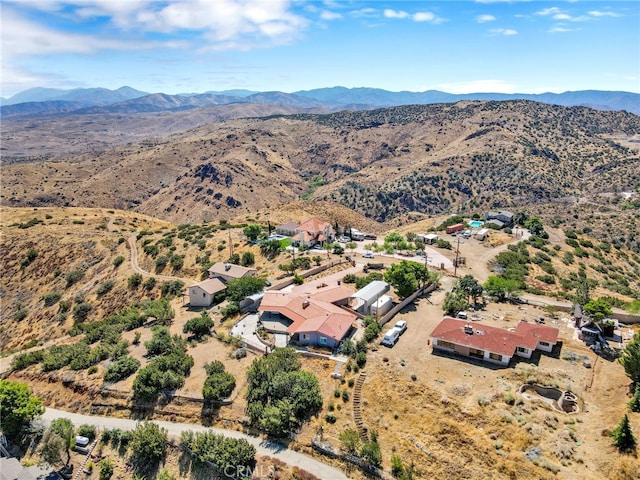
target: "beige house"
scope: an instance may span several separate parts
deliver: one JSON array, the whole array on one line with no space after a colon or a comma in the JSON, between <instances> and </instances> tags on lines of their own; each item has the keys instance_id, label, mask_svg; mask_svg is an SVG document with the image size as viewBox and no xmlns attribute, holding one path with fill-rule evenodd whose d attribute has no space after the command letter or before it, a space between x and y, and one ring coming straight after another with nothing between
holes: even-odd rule
<instances>
[{"instance_id":1,"label":"beige house","mask_svg":"<svg viewBox=\"0 0 640 480\"><path fill-rule=\"evenodd\" d=\"M228 281L246 277L255 277L257 273L256 269L228 263L218 262L208 269L209 277L211 279L218 278L226 283Z\"/></svg>"},{"instance_id":2,"label":"beige house","mask_svg":"<svg viewBox=\"0 0 640 480\"><path fill-rule=\"evenodd\" d=\"M331 224L316 217L313 217L306 220L296 227L295 234L292 238L293 242L298 244L302 247L310 247L317 244L323 245L322 244L327 241L332 241L335 233L331 225Z\"/></svg>"},{"instance_id":3,"label":"beige house","mask_svg":"<svg viewBox=\"0 0 640 480\"><path fill-rule=\"evenodd\" d=\"M210 278L193 285L188 288L189 304L193 307L207 307L211 306L217 293L223 292L226 288L225 284L218 278Z\"/></svg>"}]
</instances>

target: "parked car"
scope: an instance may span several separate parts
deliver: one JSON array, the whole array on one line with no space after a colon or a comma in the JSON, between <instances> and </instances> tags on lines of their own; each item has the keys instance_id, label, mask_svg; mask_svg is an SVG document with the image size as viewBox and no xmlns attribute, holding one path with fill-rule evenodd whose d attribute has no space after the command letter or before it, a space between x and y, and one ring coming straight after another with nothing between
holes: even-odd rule
<instances>
[{"instance_id":1,"label":"parked car","mask_svg":"<svg viewBox=\"0 0 640 480\"><path fill-rule=\"evenodd\" d=\"M381 342L381 345L387 346L389 347L393 347L397 341L400 335L400 331L394 327L386 332Z\"/></svg>"},{"instance_id":2,"label":"parked car","mask_svg":"<svg viewBox=\"0 0 640 480\"><path fill-rule=\"evenodd\" d=\"M367 251L363 253L363 258L367 258L371 259L376 257L375 256L374 253L370 251Z\"/></svg>"},{"instance_id":3,"label":"parked car","mask_svg":"<svg viewBox=\"0 0 640 480\"><path fill-rule=\"evenodd\" d=\"M352 240L348 237L342 236L337 239L338 242L343 243L347 243L351 241Z\"/></svg>"},{"instance_id":4,"label":"parked car","mask_svg":"<svg viewBox=\"0 0 640 480\"><path fill-rule=\"evenodd\" d=\"M405 320L401 320L396 322L393 328L397 329L400 333L401 336L406 330L407 328L407 323Z\"/></svg>"},{"instance_id":5,"label":"parked car","mask_svg":"<svg viewBox=\"0 0 640 480\"><path fill-rule=\"evenodd\" d=\"M457 317L460 319L468 319L468 315L467 312L463 311L462 311L458 313Z\"/></svg>"}]
</instances>

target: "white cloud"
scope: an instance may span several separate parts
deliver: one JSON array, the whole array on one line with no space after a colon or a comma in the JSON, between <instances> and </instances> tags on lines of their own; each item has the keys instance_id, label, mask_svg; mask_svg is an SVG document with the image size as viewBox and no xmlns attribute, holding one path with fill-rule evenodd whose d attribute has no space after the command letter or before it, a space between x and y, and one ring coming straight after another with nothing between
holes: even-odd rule
<instances>
[{"instance_id":1,"label":"white cloud","mask_svg":"<svg viewBox=\"0 0 640 480\"><path fill-rule=\"evenodd\" d=\"M418 12L411 14L403 10L399 10L385 9L383 12L384 17L391 19L411 19L416 22L427 22L436 24L441 23L445 20L431 12Z\"/></svg>"},{"instance_id":2,"label":"white cloud","mask_svg":"<svg viewBox=\"0 0 640 480\"><path fill-rule=\"evenodd\" d=\"M561 13L561 10L557 7L550 7L544 9L537 12L536 11L536 15L545 16L557 14Z\"/></svg>"},{"instance_id":3,"label":"white cloud","mask_svg":"<svg viewBox=\"0 0 640 480\"><path fill-rule=\"evenodd\" d=\"M377 11L373 8L367 7L366 8L362 8L357 10L353 10L349 12L352 17L359 18L364 17L369 18L377 15Z\"/></svg>"},{"instance_id":4,"label":"white cloud","mask_svg":"<svg viewBox=\"0 0 640 480\"><path fill-rule=\"evenodd\" d=\"M578 29L573 29L566 27L562 25L557 25L555 26L554 26L547 31L550 33L563 33L568 32L575 31Z\"/></svg>"},{"instance_id":5,"label":"white cloud","mask_svg":"<svg viewBox=\"0 0 640 480\"><path fill-rule=\"evenodd\" d=\"M479 93L515 93L516 89L516 86L502 80L490 79L485 80L480 80L461 82L446 83L430 87L431 88L454 94Z\"/></svg>"},{"instance_id":6,"label":"white cloud","mask_svg":"<svg viewBox=\"0 0 640 480\"><path fill-rule=\"evenodd\" d=\"M320 18L324 20L334 20L343 18L342 15L336 12L328 11L329 10L325 10L321 12Z\"/></svg>"},{"instance_id":7,"label":"white cloud","mask_svg":"<svg viewBox=\"0 0 640 480\"><path fill-rule=\"evenodd\" d=\"M564 21L576 22L587 21L591 19L587 16L583 16L573 17L570 15L564 13L561 13L553 15L553 19L555 20Z\"/></svg>"},{"instance_id":8,"label":"white cloud","mask_svg":"<svg viewBox=\"0 0 640 480\"><path fill-rule=\"evenodd\" d=\"M497 28L489 30L490 33L503 35L508 36L517 35L518 33L517 31L513 29Z\"/></svg>"},{"instance_id":9,"label":"white cloud","mask_svg":"<svg viewBox=\"0 0 640 480\"><path fill-rule=\"evenodd\" d=\"M388 18L399 19L407 18L411 15L405 11L399 10L398 11L391 9L385 9L383 13L384 17Z\"/></svg>"},{"instance_id":10,"label":"white cloud","mask_svg":"<svg viewBox=\"0 0 640 480\"><path fill-rule=\"evenodd\" d=\"M412 15L412 19L417 22L427 22L437 24L444 22L446 20L430 12L417 12Z\"/></svg>"},{"instance_id":11,"label":"white cloud","mask_svg":"<svg viewBox=\"0 0 640 480\"><path fill-rule=\"evenodd\" d=\"M20 5L26 5L67 17L71 16L81 20L102 17L108 18L112 26L126 31L172 33L183 31L192 31L200 34L211 42L224 42L228 44L255 44L264 47L271 43L278 44L288 42L309 25L308 19L291 11L294 0L171 0L161 2L152 0L71 0L63 2L59 0L19 0Z\"/></svg>"},{"instance_id":12,"label":"white cloud","mask_svg":"<svg viewBox=\"0 0 640 480\"><path fill-rule=\"evenodd\" d=\"M482 23L494 21L496 20L496 17L492 15L487 14L483 14L476 17L476 21L479 23Z\"/></svg>"},{"instance_id":13,"label":"white cloud","mask_svg":"<svg viewBox=\"0 0 640 480\"><path fill-rule=\"evenodd\" d=\"M596 10L592 11L588 11L589 15L596 17L607 17L605 16L612 17L619 17L620 15L614 12L608 11L599 11Z\"/></svg>"}]
</instances>

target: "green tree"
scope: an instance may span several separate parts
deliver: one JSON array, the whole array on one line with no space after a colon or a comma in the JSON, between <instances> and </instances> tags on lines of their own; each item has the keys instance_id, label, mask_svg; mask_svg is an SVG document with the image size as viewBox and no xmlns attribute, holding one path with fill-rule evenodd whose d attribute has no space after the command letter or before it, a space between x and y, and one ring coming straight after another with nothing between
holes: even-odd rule
<instances>
[{"instance_id":1,"label":"green tree","mask_svg":"<svg viewBox=\"0 0 640 480\"><path fill-rule=\"evenodd\" d=\"M393 286L399 296L405 298L409 296L419 288L425 286L429 279L429 273L426 267L422 263L404 260L398 264L394 264L385 272L384 277L389 284Z\"/></svg>"},{"instance_id":2,"label":"green tree","mask_svg":"<svg viewBox=\"0 0 640 480\"><path fill-rule=\"evenodd\" d=\"M205 403L210 404L216 404L229 397L235 388L236 384L235 377L227 372L223 371L216 373L210 374L207 378L204 383L202 392Z\"/></svg>"},{"instance_id":3,"label":"green tree","mask_svg":"<svg viewBox=\"0 0 640 480\"><path fill-rule=\"evenodd\" d=\"M300 425L303 419L317 412L322 404L318 380L312 373L300 370L300 362L297 352L290 348L277 348L272 354L267 357L255 359L247 372L247 387L248 415L256 426L270 435L281 437L286 435L295 427Z\"/></svg>"},{"instance_id":4,"label":"green tree","mask_svg":"<svg viewBox=\"0 0 640 480\"><path fill-rule=\"evenodd\" d=\"M636 386L640 384L640 332L637 332L634 336L631 342L627 343L622 352L618 360L623 367L627 376L629 376L632 381Z\"/></svg>"},{"instance_id":5,"label":"green tree","mask_svg":"<svg viewBox=\"0 0 640 480\"><path fill-rule=\"evenodd\" d=\"M45 433L40 444L40 455L45 462L51 465L55 465L63 462L62 458L62 454L65 450L66 447L65 442L61 437L49 429Z\"/></svg>"},{"instance_id":6,"label":"green tree","mask_svg":"<svg viewBox=\"0 0 640 480\"><path fill-rule=\"evenodd\" d=\"M92 309L92 304L85 302L81 302L83 303L76 304L73 309L73 315L74 321L79 323L85 321L89 313Z\"/></svg>"},{"instance_id":7,"label":"green tree","mask_svg":"<svg viewBox=\"0 0 640 480\"><path fill-rule=\"evenodd\" d=\"M34 418L41 415L44 411L42 404L41 399L33 396L26 384L7 380L0 380L0 427L6 436L11 439L15 439L19 434L24 426Z\"/></svg>"},{"instance_id":8,"label":"green tree","mask_svg":"<svg viewBox=\"0 0 640 480\"><path fill-rule=\"evenodd\" d=\"M114 472L113 466L111 460L107 458L102 459L99 464L100 469L99 480L110 480Z\"/></svg>"},{"instance_id":9,"label":"green tree","mask_svg":"<svg viewBox=\"0 0 640 480\"><path fill-rule=\"evenodd\" d=\"M245 251L242 255L240 263L240 265L247 267L251 266L255 264L255 256L252 252L248 251Z\"/></svg>"},{"instance_id":10,"label":"green tree","mask_svg":"<svg viewBox=\"0 0 640 480\"><path fill-rule=\"evenodd\" d=\"M364 460L368 462L372 465L376 467L380 466L382 462L382 457L380 447L377 441L366 442L361 448L360 455Z\"/></svg>"},{"instance_id":11,"label":"green tree","mask_svg":"<svg viewBox=\"0 0 640 480\"><path fill-rule=\"evenodd\" d=\"M200 339L206 335L210 334L211 328L213 327L214 323L207 311L203 310L199 317L195 317L191 319L186 322L183 328L183 334L191 333L196 339Z\"/></svg>"},{"instance_id":12,"label":"green tree","mask_svg":"<svg viewBox=\"0 0 640 480\"><path fill-rule=\"evenodd\" d=\"M134 464L138 467L145 467L144 470L150 470L157 466L159 462L165 458L168 444L167 430L160 427L155 423L145 420L137 425L132 434L132 438L130 445L132 452L131 458Z\"/></svg>"},{"instance_id":13,"label":"green tree","mask_svg":"<svg viewBox=\"0 0 640 480\"><path fill-rule=\"evenodd\" d=\"M591 300L590 295L590 289L589 284L586 278L582 278L578 283L576 287L575 302L577 305L584 306L588 304Z\"/></svg>"},{"instance_id":14,"label":"green tree","mask_svg":"<svg viewBox=\"0 0 640 480\"><path fill-rule=\"evenodd\" d=\"M517 280L509 279L496 275L490 275L484 285L484 288L490 296L501 302L507 299L514 298L519 290L519 283Z\"/></svg>"},{"instance_id":15,"label":"green tree","mask_svg":"<svg viewBox=\"0 0 640 480\"><path fill-rule=\"evenodd\" d=\"M246 297L259 292L265 287L265 281L263 278L255 277L242 277L244 278L234 279L227 283L227 297L229 301L238 303Z\"/></svg>"},{"instance_id":16,"label":"green tree","mask_svg":"<svg viewBox=\"0 0 640 480\"><path fill-rule=\"evenodd\" d=\"M531 233L533 235L540 237L544 237L546 233L543 226L542 221L537 217L529 217L524 223L525 228L527 228Z\"/></svg>"},{"instance_id":17,"label":"green tree","mask_svg":"<svg viewBox=\"0 0 640 480\"><path fill-rule=\"evenodd\" d=\"M317 256L313 256L311 259L316 265L317 266L321 265L322 257L315 255Z\"/></svg>"},{"instance_id":18,"label":"green tree","mask_svg":"<svg viewBox=\"0 0 640 480\"><path fill-rule=\"evenodd\" d=\"M640 413L640 383L636 383L635 388L634 395L632 399L628 404L631 411L636 413Z\"/></svg>"},{"instance_id":19,"label":"green tree","mask_svg":"<svg viewBox=\"0 0 640 480\"><path fill-rule=\"evenodd\" d=\"M339 439L347 452L353 454L357 452L360 445L360 437L357 431L351 428L347 428L339 435Z\"/></svg>"},{"instance_id":20,"label":"green tree","mask_svg":"<svg viewBox=\"0 0 640 480\"><path fill-rule=\"evenodd\" d=\"M243 229L243 232L246 238L251 242L255 242L262 232L264 228L260 225L256 224L252 224L247 226Z\"/></svg>"},{"instance_id":21,"label":"green tree","mask_svg":"<svg viewBox=\"0 0 640 480\"><path fill-rule=\"evenodd\" d=\"M457 314L458 312L463 311L468 307L468 303L466 295L462 290L455 290L451 292L447 292L443 304L443 311L448 315L453 316Z\"/></svg>"},{"instance_id":22,"label":"green tree","mask_svg":"<svg viewBox=\"0 0 640 480\"><path fill-rule=\"evenodd\" d=\"M65 466L68 467L71 459L71 455L70 453L75 444L74 427L71 421L65 418L59 418L52 421L49 429L58 436L63 441L62 446L63 446L67 456Z\"/></svg>"},{"instance_id":23,"label":"green tree","mask_svg":"<svg viewBox=\"0 0 640 480\"><path fill-rule=\"evenodd\" d=\"M345 248L346 248L353 252L356 248L357 246L356 242L350 241L345 244Z\"/></svg>"},{"instance_id":24,"label":"green tree","mask_svg":"<svg viewBox=\"0 0 640 480\"><path fill-rule=\"evenodd\" d=\"M475 307L477 305L477 298L481 296L483 292L483 288L475 278L471 275L465 275L456 286L466 294L467 298L472 298Z\"/></svg>"},{"instance_id":25,"label":"green tree","mask_svg":"<svg viewBox=\"0 0 640 480\"><path fill-rule=\"evenodd\" d=\"M599 322L606 318L611 316L613 312L610 304L607 300L603 298L593 299L583 306L583 312L591 317L594 321Z\"/></svg>"},{"instance_id":26,"label":"green tree","mask_svg":"<svg viewBox=\"0 0 640 480\"><path fill-rule=\"evenodd\" d=\"M525 212L521 211L519 211L514 214L513 220L515 225L525 226L524 225L528 218L528 216Z\"/></svg>"},{"instance_id":27,"label":"green tree","mask_svg":"<svg viewBox=\"0 0 640 480\"><path fill-rule=\"evenodd\" d=\"M260 243L260 251L263 256L269 260L275 259L280 253L282 251L282 247L280 241L276 240L265 240Z\"/></svg>"},{"instance_id":28,"label":"green tree","mask_svg":"<svg viewBox=\"0 0 640 480\"><path fill-rule=\"evenodd\" d=\"M613 438L613 443L620 452L625 453L630 453L636 450L636 440L631 428L627 413L625 414L619 425L610 433Z\"/></svg>"},{"instance_id":29,"label":"green tree","mask_svg":"<svg viewBox=\"0 0 640 480\"><path fill-rule=\"evenodd\" d=\"M137 273L135 273L128 277L128 287L133 290L138 288L138 287L142 282L143 278L141 274Z\"/></svg>"}]
</instances>

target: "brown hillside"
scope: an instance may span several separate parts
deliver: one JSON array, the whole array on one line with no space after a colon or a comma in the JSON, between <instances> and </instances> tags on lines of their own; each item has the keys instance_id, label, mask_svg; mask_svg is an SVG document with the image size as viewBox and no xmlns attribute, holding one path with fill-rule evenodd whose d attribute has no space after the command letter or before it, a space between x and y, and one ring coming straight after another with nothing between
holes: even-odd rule
<instances>
[{"instance_id":1,"label":"brown hillside","mask_svg":"<svg viewBox=\"0 0 640 480\"><path fill-rule=\"evenodd\" d=\"M2 168L4 187L0 200L2 205L19 206L63 205L131 209L178 223L236 218L308 198L339 203L373 220L398 225L415 216L459 212L479 212L492 208L523 208L539 215L584 204L617 192L634 191L640 184L640 144L631 141L640 134L640 117L626 112L603 112L581 107L559 107L527 101L504 102L462 102L455 104L408 106L359 112L344 112L322 115L295 115L225 121L207 124L183 133L90 153L62 156L50 161L13 163ZM606 238L606 218L593 219L593 228ZM620 223L640 208L633 202ZM74 130L75 142L82 142L82 133ZM61 125L62 138L72 135ZM613 213L625 208L621 204L612 206ZM558 223L570 220L558 214Z\"/></svg>"}]
</instances>

